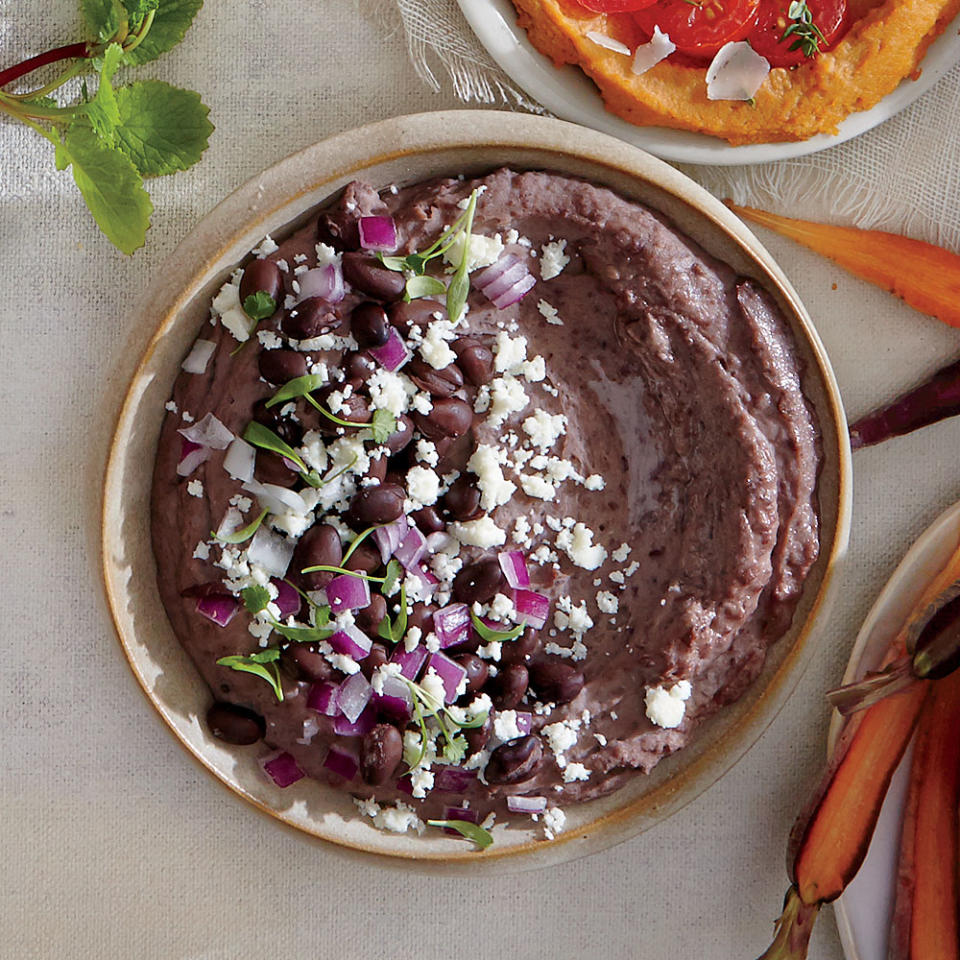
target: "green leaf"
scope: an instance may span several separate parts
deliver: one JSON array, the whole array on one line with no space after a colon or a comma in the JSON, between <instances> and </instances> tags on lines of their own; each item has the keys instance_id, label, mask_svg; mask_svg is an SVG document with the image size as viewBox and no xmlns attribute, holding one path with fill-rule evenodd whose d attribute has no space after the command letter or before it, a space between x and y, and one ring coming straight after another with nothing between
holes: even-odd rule
<instances>
[{"instance_id":1,"label":"green leaf","mask_svg":"<svg viewBox=\"0 0 960 960\"><path fill-rule=\"evenodd\" d=\"M422 275L411 277L407 280L405 290L405 300L410 300L444 294L448 288L439 279L431 276Z\"/></svg>"},{"instance_id":2,"label":"green leaf","mask_svg":"<svg viewBox=\"0 0 960 960\"><path fill-rule=\"evenodd\" d=\"M426 821L429 825L457 830L463 837L474 842L479 849L484 849L492 845L494 841L492 836L488 831L476 824L461 820L431 820Z\"/></svg>"},{"instance_id":3,"label":"green leaf","mask_svg":"<svg viewBox=\"0 0 960 960\"><path fill-rule=\"evenodd\" d=\"M124 253L130 254L143 245L153 207L136 169L125 155L100 141L92 129L85 124L75 123L69 127L63 141L57 150L56 163L59 170L72 165L74 179L87 205L103 233Z\"/></svg>"},{"instance_id":4,"label":"green leaf","mask_svg":"<svg viewBox=\"0 0 960 960\"><path fill-rule=\"evenodd\" d=\"M241 591L242 600L247 611L253 614L258 613L266 608L271 599L270 592L265 586L258 584L254 584Z\"/></svg>"},{"instance_id":5,"label":"green leaf","mask_svg":"<svg viewBox=\"0 0 960 960\"><path fill-rule=\"evenodd\" d=\"M159 6L159 0L122 0L123 5L126 10L131 31L136 31L140 26L146 14L152 10L157 10Z\"/></svg>"},{"instance_id":6,"label":"green leaf","mask_svg":"<svg viewBox=\"0 0 960 960\"><path fill-rule=\"evenodd\" d=\"M176 46L182 39L202 5L203 0L162 0L156 11L152 26L141 44L127 54L128 61L135 65L145 63L156 58Z\"/></svg>"},{"instance_id":7,"label":"green leaf","mask_svg":"<svg viewBox=\"0 0 960 960\"><path fill-rule=\"evenodd\" d=\"M219 665L226 666L236 671L249 673L257 676L268 682L273 689L278 701L283 701L284 697L278 667L274 661L279 657L280 651L276 648L269 648L259 653L249 656L234 655L221 658L215 662Z\"/></svg>"},{"instance_id":8,"label":"green leaf","mask_svg":"<svg viewBox=\"0 0 960 960\"><path fill-rule=\"evenodd\" d=\"M469 291L469 278L464 270L462 273L459 269L453 276L447 289L446 302L447 312L452 324L456 324L461 318Z\"/></svg>"},{"instance_id":9,"label":"green leaf","mask_svg":"<svg viewBox=\"0 0 960 960\"><path fill-rule=\"evenodd\" d=\"M378 444L385 443L388 438L397 431L397 422L396 418L389 410L383 409L377 409L374 413L370 424L374 442Z\"/></svg>"},{"instance_id":10,"label":"green leaf","mask_svg":"<svg viewBox=\"0 0 960 960\"><path fill-rule=\"evenodd\" d=\"M295 451L273 431L256 421L251 421L247 426L243 435L243 439L255 446L280 455L288 459L307 473L306 465Z\"/></svg>"},{"instance_id":11,"label":"green leaf","mask_svg":"<svg viewBox=\"0 0 960 960\"><path fill-rule=\"evenodd\" d=\"M293 627L274 622L273 629L287 640L299 643L317 643L326 640L336 632L334 628L325 626L303 627Z\"/></svg>"},{"instance_id":12,"label":"green leaf","mask_svg":"<svg viewBox=\"0 0 960 960\"><path fill-rule=\"evenodd\" d=\"M208 118L209 108L202 103L198 93L155 80L147 80L123 87L115 93L118 111L116 136L120 147L130 158L143 176L160 176L187 169L200 160L214 127Z\"/></svg>"},{"instance_id":13,"label":"green leaf","mask_svg":"<svg viewBox=\"0 0 960 960\"><path fill-rule=\"evenodd\" d=\"M112 86L112 78L122 61L123 53L121 45L117 43L111 43L106 49L103 56L97 92L93 100L88 103L83 110L100 139L111 146L116 143L115 131L120 122L120 112L115 91Z\"/></svg>"},{"instance_id":14,"label":"green leaf","mask_svg":"<svg viewBox=\"0 0 960 960\"><path fill-rule=\"evenodd\" d=\"M465 737L458 735L444 745L443 752L443 758L452 764L456 764L466 756L468 745Z\"/></svg>"},{"instance_id":15,"label":"green leaf","mask_svg":"<svg viewBox=\"0 0 960 960\"><path fill-rule=\"evenodd\" d=\"M400 563L395 559L391 559L387 565L383 586L383 592L385 596L392 596L396 590L403 569Z\"/></svg>"},{"instance_id":16,"label":"green leaf","mask_svg":"<svg viewBox=\"0 0 960 960\"><path fill-rule=\"evenodd\" d=\"M268 408L287 400L299 398L322 386L327 382L326 378L316 374L312 374L295 378L282 386L265 404Z\"/></svg>"},{"instance_id":17,"label":"green leaf","mask_svg":"<svg viewBox=\"0 0 960 960\"><path fill-rule=\"evenodd\" d=\"M271 316L276 310L276 302L269 294L261 290L246 297L243 303L243 309L250 318L258 322Z\"/></svg>"},{"instance_id":18,"label":"green leaf","mask_svg":"<svg viewBox=\"0 0 960 960\"><path fill-rule=\"evenodd\" d=\"M512 640L519 636L525 629L526 624L520 624L508 631L499 631L489 627L471 610L471 618L475 630L486 643L495 642L504 642Z\"/></svg>"},{"instance_id":19,"label":"green leaf","mask_svg":"<svg viewBox=\"0 0 960 960\"><path fill-rule=\"evenodd\" d=\"M406 257L388 256L378 252L377 256L380 261L386 268L395 272L402 272L406 264Z\"/></svg>"},{"instance_id":20,"label":"green leaf","mask_svg":"<svg viewBox=\"0 0 960 960\"><path fill-rule=\"evenodd\" d=\"M81 11L88 30L94 38L101 42L109 40L116 35L125 17L125 11L118 0L80 0Z\"/></svg>"},{"instance_id":21,"label":"green leaf","mask_svg":"<svg viewBox=\"0 0 960 960\"><path fill-rule=\"evenodd\" d=\"M266 507L251 523L244 527L229 534L218 536L216 532L211 531L211 537L222 543L233 544L241 543L252 537L261 524L267 513Z\"/></svg>"}]
</instances>

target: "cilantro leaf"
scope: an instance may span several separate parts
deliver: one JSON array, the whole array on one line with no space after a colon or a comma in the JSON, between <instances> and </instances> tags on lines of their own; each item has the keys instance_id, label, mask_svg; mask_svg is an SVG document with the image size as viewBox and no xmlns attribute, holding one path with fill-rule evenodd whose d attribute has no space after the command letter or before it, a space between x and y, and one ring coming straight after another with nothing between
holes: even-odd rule
<instances>
[{"instance_id":1,"label":"cilantro leaf","mask_svg":"<svg viewBox=\"0 0 960 960\"><path fill-rule=\"evenodd\" d=\"M437 278L425 275L410 277L406 283L404 297L405 301L446 293L447 287Z\"/></svg>"},{"instance_id":2,"label":"cilantro leaf","mask_svg":"<svg viewBox=\"0 0 960 960\"><path fill-rule=\"evenodd\" d=\"M110 39L116 35L125 17L125 11L118 0L81 0L80 6L83 18L89 31L94 38L102 42Z\"/></svg>"},{"instance_id":3,"label":"cilantro leaf","mask_svg":"<svg viewBox=\"0 0 960 960\"><path fill-rule=\"evenodd\" d=\"M252 319L258 322L271 316L276 310L276 303L273 297L261 290L246 297L243 303L243 310Z\"/></svg>"},{"instance_id":4,"label":"cilantro leaf","mask_svg":"<svg viewBox=\"0 0 960 960\"><path fill-rule=\"evenodd\" d=\"M104 52L96 96L86 106L84 112L98 136L106 143L113 146L115 142L115 131L120 122L120 113L115 92L111 81L123 58L123 50L119 43L111 43Z\"/></svg>"},{"instance_id":5,"label":"cilantro leaf","mask_svg":"<svg viewBox=\"0 0 960 960\"><path fill-rule=\"evenodd\" d=\"M373 414L372 420L370 424L374 442L380 444L385 443L388 438L397 431L397 421L394 415L388 409L376 409Z\"/></svg>"},{"instance_id":6,"label":"cilantro leaf","mask_svg":"<svg viewBox=\"0 0 960 960\"><path fill-rule=\"evenodd\" d=\"M211 532L211 537L222 543L235 544L241 543L252 537L261 524L268 511L265 507L260 514L248 525L229 534L218 536L216 532Z\"/></svg>"},{"instance_id":7,"label":"cilantro leaf","mask_svg":"<svg viewBox=\"0 0 960 960\"><path fill-rule=\"evenodd\" d=\"M459 763L466 755L468 744L465 737L456 734L452 739L445 743L442 754L444 759L453 764Z\"/></svg>"},{"instance_id":8,"label":"cilantro leaf","mask_svg":"<svg viewBox=\"0 0 960 960\"><path fill-rule=\"evenodd\" d=\"M471 611L471 619L475 630L486 643L495 642L504 642L512 640L516 638L524 631L526 624L522 623L507 631L499 631L490 627L481 620L475 613Z\"/></svg>"},{"instance_id":9,"label":"cilantro leaf","mask_svg":"<svg viewBox=\"0 0 960 960\"><path fill-rule=\"evenodd\" d=\"M92 129L84 123L74 122L57 148L56 161L57 169L63 170L72 165L73 177L86 203L102 232L124 253L130 254L143 245L153 206L135 167L125 155L100 141Z\"/></svg>"},{"instance_id":10,"label":"cilantro leaf","mask_svg":"<svg viewBox=\"0 0 960 960\"><path fill-rule=\"evenodd\" d=\"M284 401L301 397L322 386L327 382L326 378L316 374L312 374L294 378L282 386L265 404L268 408Z\"/></svg>"},{"instance_id":11,"label":"cilantro leaf","mask_svg":"<svg viewBox=\"0 0 960 960\"><path fill-rule=\"evenodd\" d=\"M492 836L488 831L476 824L466 821L453 819L447 820L435 820L431 819L426 822L433 826L453 829L466 838L474 842L479 849L484 849L492 845L494 841Z\"/></svg>"},{"instance_id":12,"label":"cilantro leaf","mask_svg":"<svg viewBox=\"0 0 960 960\"><path fill-rule=\"evenodd\" d=\"M128 62L135 65L145 63L156 58L176 46L182 39L202 5L203 0L164 0L156 9L154 21L142 43L127 54Z\"/></svg>"},{"instance_id":13,"label":"cilantro leaf","mask_svg":"<svg viewBox=\"0 0 960 960\"><path fill-rule=\"evenodd\" d=\"M241 594L244 605L248 612L252 614L258 613L266 608L271 599L269 591L265 586L258 584L254 584L242 590Z\"/></svg>"},{"instance_id":14,"label":"cilantro leaf","mask_svg":"<svg viewBox=\"0 0 960 960\"><path fill-rule=\"evenodd\" d=\"M209 110L195 91L185 90L157 80L148 80L120 88L116 94L117 118L117 142L144 177L159 176L187 169L199 160L208 145L208 139L214 128L208 118Z\"/></svg>"},{"instance_id":15,"label":"cilantro leaf","mask_svg":"<svg viewBox=\"0 0 960 960\"><path fill-rule=\"evenodd\" d=\"M220 658L215 662L219 665L226 666L236 671L249 673L257 676L268 682L273 689L278 701L283 701L284 697L278 667L275 661L280 657L280 648L268 648L258 653L248 656L237 655Z\"/></svg>"}]
</instances>

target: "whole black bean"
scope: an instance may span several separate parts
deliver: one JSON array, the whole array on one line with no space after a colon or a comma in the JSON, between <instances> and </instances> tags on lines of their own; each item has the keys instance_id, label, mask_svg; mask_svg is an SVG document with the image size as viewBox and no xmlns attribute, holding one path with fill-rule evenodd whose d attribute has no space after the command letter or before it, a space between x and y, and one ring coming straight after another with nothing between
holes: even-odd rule
<instances>
[{"instance_id":1,"label":"whole black bean","mask_svg":"<svg viewBox=\"0 0 960 960\"><path fill-rule=\"evenodd\" d=\"M378 486L366 487L360 489L351 502L349 510L350 517L365 527L374 524L383 524L391 522L402 515L405 493L402 487L388 483L383 483Z\"/></svg>"},{"instance_id":2,"label":"whole black bean","mask_svg":"<svg viewBox=\"0 0 960 960\"><path fill-rule=\"evenodd\" d=\"M298 483L300 475L295 471L290 469L281 456L260 449L256 454L254 475L256 480L262 483L268 483L283 487L292 487Z\"/></svg>"},{"instance_id":3,"label":"whole black bean","mask_svg":"<svg viewBox=\"0 0 960 960\"><path fill-rule=\"evenodd\" d=\"M378 593L372 593L370 605L356 612L355 621L357 626L371 637L379 637L378 628L387 613L387 603L384 597Z\"/></svg>"},{"instance_id":4,"label":"whole black bean","mask_svg":"<svg viewBox=\"0 0 960 960\"><path fill-rule=\"evenodd\" d=\"M461 338L453 343L452 348L458 357L458 363L464 377L467 381L475 386L480 386L490 382L494 373L494 358L492 352L478 341L472 338Z\"/></svg>"},{"instance_id":5,"label":"whole black bean","mask_svg":"<svg viewBox=\"0 0 960 960\"><path fill-rule=\"evenodd\" d=\"M250 745L263 738L265 731L265 724L262 717L250 710L234 704L219 701L211 706L207 714L207 723L213 735L224 742L237 745Z\"/></svg>"},{"instance_id":6,"label":"whole black bean","mask_svg":"<svg viewBox=\"0 0 960 960\"><path fill-rule=\"evenodd\" d=\"M390 326L387 317L386 311L379 304L371 302L363 302L353 309L351 316L351 333L361 349L370 349L384 345L388 339Z\"/></svg>"},{"instance_id":7,"label":"whole black bean","mask_svg":"<svg viewBox=\"0 0 960 960\"><path fill-rule=\"evenodd\" d=\"M455 600L470 604L476 602L485 603L495 596L504 582L504 575L497 558L487 558L464 567L455 576L452 588L452 594Z\"/></svg>"},{"instance_id":8,"label":"whole black bean","mask_svg":"<svg viewBox=\"0 0 960 960\"><path fill-rule=\"evenodd\" d=\"M312 297L304 300L287 310L280 323L282 332L292 339L299 340L307 340L330 332L340 325L340 320L329 303L318 297Z\"/></svg>"},{"instance_id":9,"label":"whole black bean","mask_svg":"<svg viewBox=\"0 0 960 960\"><path fill-rule=\"evenodd\" d=\"M375 362L363 353L351 352L343 356L341 363L349 381L358 381L364 384L375 371L377 366Z\"/></svg>"},{"instance_id":10,"label":"whole black bean","mask_svg":"<svg viewBox=\"0 0 960 960\"><path fill-rule=\"evenodd\" d=\"M358 219L356 215L351 216L348 212L342 210L326 211L320 214L317 225L317 240L342 250L358 250L360 246Z\"/></svg>"},{"instance_id":11,"label":"whole black bean","mask_svg":"<svg viewBox=\"0 0 960 960\"><path fill-rule=\"evenodd\" d=\"M388 655L386 647L382 643L376 642L371 645L371 651L360 662L361 671L366 678L370 680L374 672L388 660Z\"/></svg>"},{"instance_id":12,"label":"whole black bean","mask_svg":"<svg viewBox=\"0 0 960 960\"><path fill-rule=\"evenodd\" d=\"M464 732L464 736L467 742L467 754L472 755L478 752L484 748L489 740L493 729L493 723L491 717L488 715L483 725L477 728L468 729Z\"/></svg>"},{"instance_id":13,"label":"whole black bean","mask_svg":"<svg viewBox=\"0 0 960 960\"><path fill-rule=\"evenodd\" d=\"M453 438L462 436L468 432L473 423L473 409L467 402L459 398L451 397L436 400L429 414L425 415L418 412L413 414L414 423L428 439L437 440L448 437Z\"/></svg>"},{"instance_id":14,"label":"whole black bean","mask_svg":"<svg viewBox=\"0 0 960 960\"><path fill-rule=\"evenodd\" d=\"M516 708L521 702L527 690L529 674L526 666L519 664L512 664L501 667L497 676L487 685L491 688L491 698L495 706L503 710Z\"/></svg>"},{"instance_id":15,"label":"whole black bean","mask_svg":"<svg viewBox=\"0 0 960 960\"><path fill-rule=\"evenodd\" d=\"M258 259L250 262L244 269L241 279L239 290L241 305L245 302L246 298L259 292L263 292L270 296L277 305L281 299L282 283L280 270L276 263L270 260Z\"/></svg>"},{"instance_id":16,"label":"whole black bean","mask_svg":"<svg viewBox=\"0 0 960 960\"><path fill-rule=\"evenodd\" d=\"M300 424L291 418L282 416L280 412L283 405L279 404L268 408L265 399L261 399L254 404L252 411L252 418L263 425L268 427L289 445L295 447L301 444L303 436L303 430Z\"/></svg>"},{"instance_id":17,"label":"whole black bean","mask_svg":"<svg viewBox=\"0 0 960 960\"><path fill-rule=\"evenodd\" d=\"M441 503L442 513L454 520L463 521L475 519L482 514L481 504L481 492L477 484L478 478L472 473L462 473L442 498Z\"/></svg>"},{"instance_id":18,"label":"whole black bean","mask_svg":"<svg viewBox=\"0 0 960 960\"><path fill-rule=\"evenodd\" d=\"M342 257L342 268L344 279L357 290L378 300L390 301L398 299L405 291L405 279L402 273L392 271L383 266L374 258L361 253L349 252Z\"/></svg>"},{"instance_id":19,"label":"whole black bean","mask_svg":"<svg viewBox=\"0 0 960 960\"><path fill-rule=\"evenodd\" d=\"M307 372L306 358L303 354L293 350L281 349L263 350L258 357L258 368L261 377L268 382L274 384L281 384L298 377L304 376Z\"/></svg>"},{"instance_id":20,"label":"whole black bean","mask_svg":"<svg viewBox=\"0 0 960 960\"><path fill-rule=\"evenodd\" d=\"M413 421L405 414L401 414L397 419L397 430L387 438L385 445L391 454L396 454L403 450L409 443L413 436Z\"/></svg>"},{"instance_id":21,"label":"whole black bean","mask_svg":"<svg viewBox=\"0 0 960 960\"><path fill-rule=\"evenodd\" d=\"M388 464L388 458L385 456L371 457L369 466L364 477L375 479L381 483L386 479Z\"/></svg>"},{"instance_id":22,"label":"whole black bean","mask_svg":"<svg viewBox=\"0 0 960 960\"><path fill-rule=\"evenodd\" d=\"M571 701L583 690L584 678L582 672L559 658L542 658L531 663L529 667L530 681L539 698L545 702L563 704Z\"/></svg>"},{"instance_id":23,"label":"whole black bean","mask_svg":"<svg viewBox=\"0 0 960 960\"><path fill-rule=\"evenodd\" d=\"M415 357L408 364L404 371L418 387L435 397L443 398L452 396L463 384L463 376L459 368L453 362L443 369L436 369L421 358Z\"/></svg>"},{"instance_id":24,"label":"whole black bean","mask_svg":"<svg viewBox=\"0 0 960 960\"><path fill-rule=\"evenodd\" d=\"M514 640L503 644L501 654L501 663L508 665L516 663L525 663L529 657L538 651L541 645L540 633L528 626L521 635Z\"/></svg>"},{"instance_id":25,"label":"whole black bean","mask_svg":"<svg viewBox=\"0 0 960 960\"><path fill-rule=\"evenodd\" d=\"M309 681L327 681L332 680L336 672L326 659L308 644L291 643L281 655L281 663L287 662L292 668L297 678Z\"/></svg>"},{"instance_id":26,"label":"whole black bean","mask_svg":"<svg viewBox=\"0 0 960 960\"><path fill-rule=\"evenodd\" d=\"M377 570L382 564L381 554L378 548L369 541L363 541L358 545L344 565L346 569L370 574Z\"/></svg>"},{"instance_id":27,"label":"whole black bean","mask_svg":"<svg viewBox=\"0 0 960 960\"><path fill-rule=\"evenodd\" d=\"M430 300L416 299L409 302L398 301L388 308L388 316L391 324L397 328L402 335L407 336L413 324L425 328L436 319L446 317L446 311L442 304Z\"/></svg>"},{"instance_id":28,"label":"whole black bean","mask_svg":"<svg viewBox=\"0 0 960 960\"><path fill-rule=\"evenodd\" d=\"M403 740L397 728L389 724L380 723L362 738L360 749L360 759L361 775L365 783L374 786L383 785L391 779L401 761L403 752Z\"/></svg>"},{"instance_id":29,"label":"whole black bean","mask_svg":"<svg viewBox=\"0 0 960 960\"><path fill-rule=\"evenodd\" d=\"M419 529L426 535L437 532L441 532L445 526L443 521L434 507L430 506L421 509L411 514Z\"/></svg>"},{"instance_id":30,"label":"whole black bean","mask_svg":"<svg viewBox=\"0 0 960 960\"><path fill-rule=\"evenodd\" d=\"M339 419L354 423L361 424L369 423L371 418L370 408L367 399L354 391L347 396L341 399L339 407L334 415ZM341 435L341 431L354 432L359 428L346 427L321 414L318 429L327 436ZM330 409L326 399L333 390L343 391L345 385L339 384L332 387L325 387L319 394L319 401L325 409Z\"/></svg>"},{"instance_id":31,"label":"whole black bean","mask_svg":"<svg viewBox=\"0 0 960 960\"><path fill-rule=\"evenodd\" d=\"M496 748L491 754L484 772L485 779L492 784L508 784L519 783L532 777L541 763L543 752L542 744L538 737L529 735L506 742Z\"/></svg>"},{"instance_id":32,"label":"whole black bean","mask_svg":"<svg viewBox=\"0 0 960 960\"><path fill-rule=\"evenodd\" d=\"M471 695L480 691L488 679L488 667L485 661L472 653L464 653L452 657L455 661L466 670L466 695Z\"/></svg>"},{"instance_id":33,"label":"whole black bean","mask_svg":"<svg viewBox=\"0 0 960 960\"><path fill-rule=\"evenodd\" d=\"M342 546L339 532L328 524L316 524L305 532L296 545L290 565L290 569L294 576L300 578L306 589L317 590L327 585L335 574L324 571L317 571L301 575L302 570L307 567L320 565L331 566L339 566L342 558Z\"/></svg>"}]
</instances>

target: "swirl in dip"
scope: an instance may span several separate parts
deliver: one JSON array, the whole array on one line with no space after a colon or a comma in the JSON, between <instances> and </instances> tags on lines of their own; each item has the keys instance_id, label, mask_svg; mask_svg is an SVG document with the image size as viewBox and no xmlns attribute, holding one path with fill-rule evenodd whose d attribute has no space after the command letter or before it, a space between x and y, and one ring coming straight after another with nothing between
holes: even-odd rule
<instances>
[{"instance_id":1,"label":"swirl in dip","mask_svg":"<svg viewBox=\"0 0 960 960\"><path fill-rule=\"evenodd\" d=\"M379 827L423 829L424 821L541 816L548 838L563 827L563 806L607 794L685 744L705 716L738 698L761 670L767 647L786 631L818 547L819 428L801 390L795 346L786 321L766 292L705 253L657 214L604 188L554 173L501 170L477 180L438 180L384 193L357 182L278 248L269 238L214 298L211 319L177 379L161 436L153 486L152 527L161 595L174 630L213 692L208 724L229 743L267 743L266 770L281 787L305 775L343 787ZM429 250L445 232L449 248L419 268L446 284L471 276L466 311L453 323L440 285L399 272L400 258ZM382 263L360 243L388 248Z\"/></svg>"}]
</instances>

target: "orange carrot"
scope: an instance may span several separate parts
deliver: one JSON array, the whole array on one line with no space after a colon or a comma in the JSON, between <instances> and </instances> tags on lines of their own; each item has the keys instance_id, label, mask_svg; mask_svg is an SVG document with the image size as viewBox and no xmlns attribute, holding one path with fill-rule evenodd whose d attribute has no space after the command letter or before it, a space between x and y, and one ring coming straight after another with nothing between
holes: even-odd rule
<instances>
[{"instance_id":1,"label":"orange carrot","mask_svg":"<svg viewBox=\"0 0 960 960\"><path fill-rule=\"evenodd\" d=\"M960 327L960 256L935 245L888 232L830 225L784 217L754 208L727 204L742 217L767 227L802 244L839 264L850 272L895 294L920 312L931 315L952 326Z\"/></svg>"},{"instance_id":2,"label":"orange carrot","mask_svg":"<svg viewBox=\"0 0 960 960\"><path fill-rule=\"evenodd\" d=\"M960 675L953 674L936 684L920 718L903 829L890 953L891 960L960 960L960 924L958 917L960 886L960 866L958 862L958 804L960 800Z\"/></svg>"}]
</instances>

